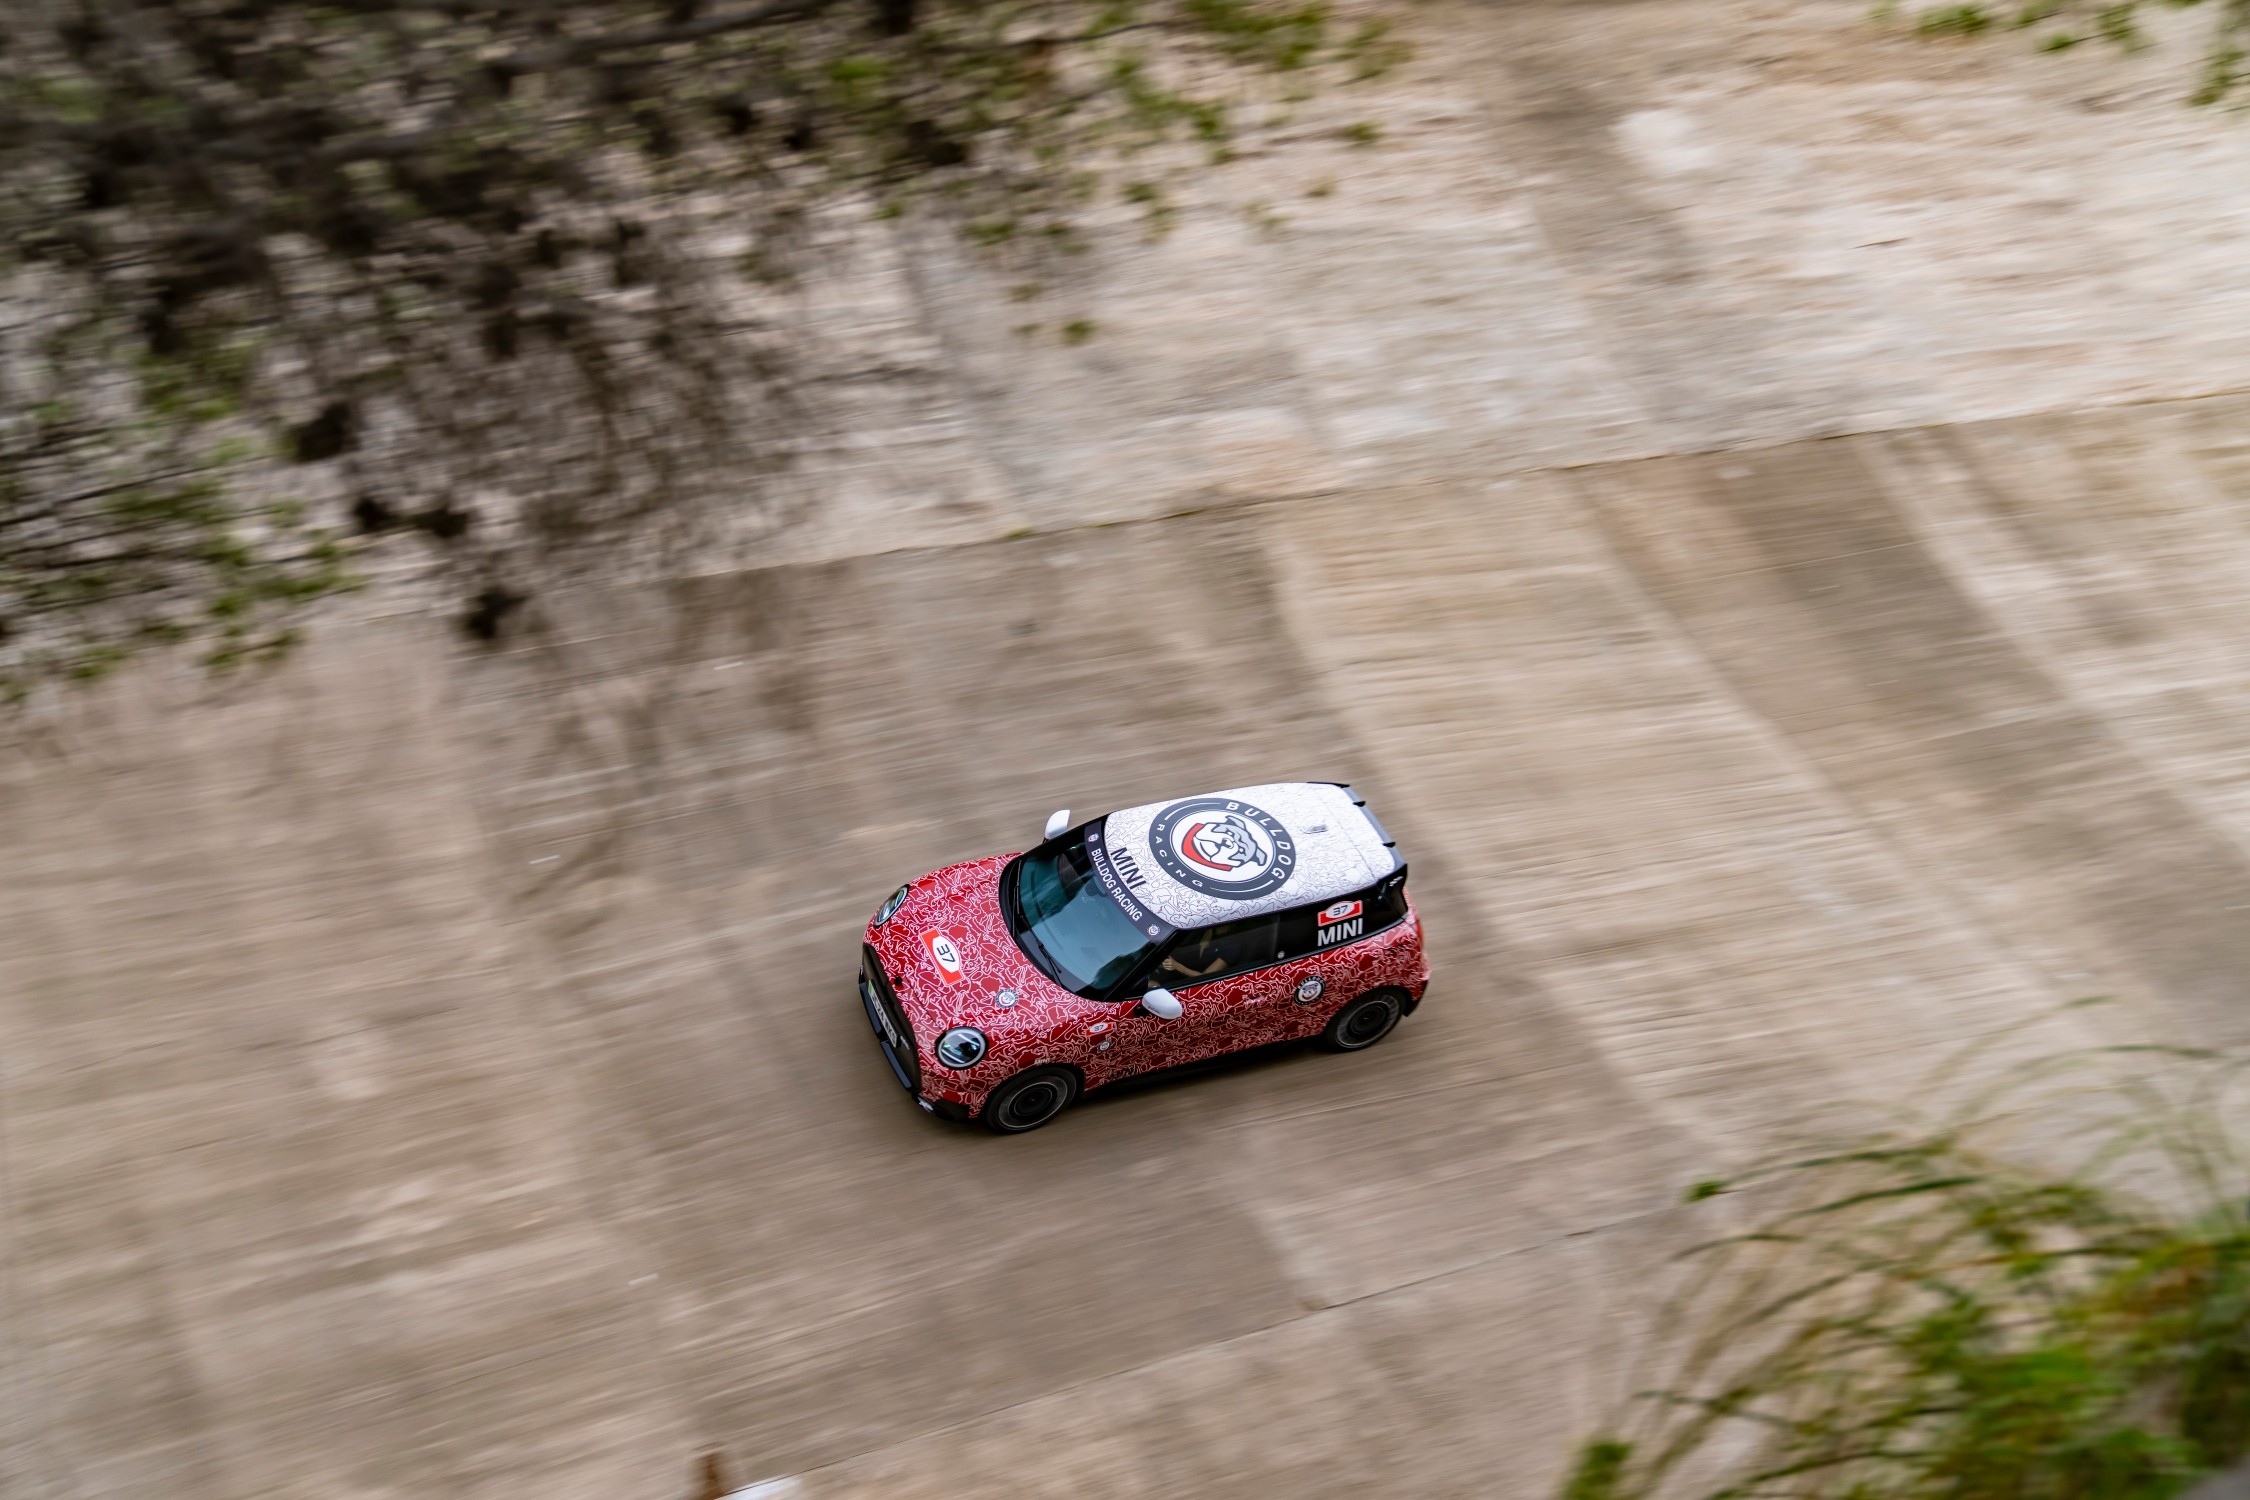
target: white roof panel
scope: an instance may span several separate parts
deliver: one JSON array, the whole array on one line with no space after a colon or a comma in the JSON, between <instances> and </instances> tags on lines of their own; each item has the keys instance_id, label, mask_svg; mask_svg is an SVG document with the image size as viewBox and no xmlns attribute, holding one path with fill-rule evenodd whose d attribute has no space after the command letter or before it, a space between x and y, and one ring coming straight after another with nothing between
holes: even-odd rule
<instances>
[{"instance_id":1,"label":"white roof panel","mask_svg":"<svg viewBox=\"0 0 2250 1500\"><path fill-rule=\"evenodd\" d=\"M1098 840L1119 880L1155 917L1176 928L1193 928L1332 899L1370 886L1400 863L1381 829L1346 786L1296 781L1241 788L1117 811L1101 822Z\"/></svg>"}]
</instances>

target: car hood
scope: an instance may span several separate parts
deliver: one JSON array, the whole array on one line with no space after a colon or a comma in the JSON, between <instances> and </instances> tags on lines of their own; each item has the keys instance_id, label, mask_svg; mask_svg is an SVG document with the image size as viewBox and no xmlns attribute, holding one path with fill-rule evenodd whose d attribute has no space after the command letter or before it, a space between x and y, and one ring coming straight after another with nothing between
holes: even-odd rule
<instances>
[{"instance_id":1,"label":"car hood","mask_svg":"<svg viewBox=\"0 0 2250 1500\"><path fill-rule=\"evenodd\" d=\"M867 935L925 1054L943 1029L970 1024L988 1032L1041 1025L1057 1001L1086 1004L1041 974L1011 936L997 895L1000 876L1013 854L948 866L912 881L907 898L889 920ZM1003 992L1013 992L1015 1004L1002 1007ZM957 974L942 960L949 955Z\"/></svg>"}]
</instances>

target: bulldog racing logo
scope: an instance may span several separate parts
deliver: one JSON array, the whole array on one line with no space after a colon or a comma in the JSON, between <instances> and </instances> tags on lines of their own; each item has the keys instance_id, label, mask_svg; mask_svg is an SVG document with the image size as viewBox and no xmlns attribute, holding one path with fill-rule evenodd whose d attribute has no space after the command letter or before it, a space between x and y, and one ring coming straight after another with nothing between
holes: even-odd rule
<instances>
[{"instance_id":1,"label":"bulldog racing logo","mask_svg":"<svg viewBox=\"0 0 2250 1500\"><path fill-rule=\"evenodd\" d=\"M1193 890L1224 899L1249 901L1279 889L1293 873L1296 860L1293 840L1287 829L1263 809L1235 799L1204 797L1172 804L1157 814L1149 829L1150 850L1159 865L1172 880Z\"/></svg>"}]
</instances>

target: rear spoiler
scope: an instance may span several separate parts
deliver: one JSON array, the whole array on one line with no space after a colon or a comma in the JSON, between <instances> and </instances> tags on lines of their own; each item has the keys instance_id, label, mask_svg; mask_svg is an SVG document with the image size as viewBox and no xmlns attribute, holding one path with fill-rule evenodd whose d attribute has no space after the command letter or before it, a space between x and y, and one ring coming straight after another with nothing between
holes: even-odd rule
<instances>
[{"instance_id":1,"label":"rear spoiler","mask_svg":"<svg viewBox=\"0 0 2250 1500\"><path fill-rule=\"evenodd\" d=\"M1379 819L1368 806L1365 798L1361 796L1351 784L1339 782L1319 783L1335 786L1343 790L1375 830L1384 847L1393 850L1394 861L1398 859L1395 841Z\"/></svg>"}]
</instances>

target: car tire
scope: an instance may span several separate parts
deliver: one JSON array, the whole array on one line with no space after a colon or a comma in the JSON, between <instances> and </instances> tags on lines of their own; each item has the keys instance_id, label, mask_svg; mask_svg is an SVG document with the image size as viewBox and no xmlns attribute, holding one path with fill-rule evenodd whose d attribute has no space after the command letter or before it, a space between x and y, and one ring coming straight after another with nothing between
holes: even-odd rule
<instances>
[{"instance_id":1,"label":"car tire","mask_svg":"<svg viewBox=\"0 0 2250 1500\"><path fill-rule=\"evenodd\" d=\"M1043 1064L1018 1073L998 1086L986 1100L980 1118L989 1130L1002 1134L1022 1133L1044 1126L1075 1102L1081 1090L1078 1075L1069 1068Z\"/></svg>"},{"instance_id":2,"label":"car tire","mask_svg":"<svg viewBox=\"0 0 2250 1500\"><path fill-rule=\"evenodd\" d=\"M1373 1046L1393 1031L1404 1012L1406 996L1396 989L1382 988L1359 996L1344 1005L1330 1018L1319 1039L1320 1046L1332 1052L1353 1052Z\"/></svg>"}]
</instances>

